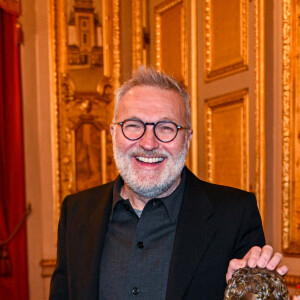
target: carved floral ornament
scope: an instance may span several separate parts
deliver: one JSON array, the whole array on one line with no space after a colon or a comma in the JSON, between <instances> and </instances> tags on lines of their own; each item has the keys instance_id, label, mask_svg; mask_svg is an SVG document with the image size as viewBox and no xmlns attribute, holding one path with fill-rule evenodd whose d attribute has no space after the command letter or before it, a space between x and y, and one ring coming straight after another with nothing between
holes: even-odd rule
<instances>
[{"instance_id":1,"label":"carved floral ornament","mask_svg":"<svg viewBox=\"0 0 300 300\"><path fill-rule=\"evenodd\" d=\"M56 229L59 217L61 201L67 195L89 187L101 184L113 179L116 173L112 155L112 146L110 134L108 129L112 119L113 107L113 91L119 86L120 78L120 55L119 0L89 0L85 1L77 0L51 0L51 41L53 105L55 148L54 160L55 164L55 214L56 220L54 225Z\"/></svg>"}]
</instances>

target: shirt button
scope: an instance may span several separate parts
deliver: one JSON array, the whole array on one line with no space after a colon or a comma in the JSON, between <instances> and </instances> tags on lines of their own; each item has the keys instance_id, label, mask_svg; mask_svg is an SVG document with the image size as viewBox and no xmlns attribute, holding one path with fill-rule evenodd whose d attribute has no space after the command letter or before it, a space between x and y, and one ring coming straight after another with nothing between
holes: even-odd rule
<instances>
[{"instance_id":1,"label":"shirt button","mask_svg":"<svg viewBox=\"0 0 300 300\"><path fill-rule=\"evenodd\" d=\"M144 243L141 241L140 240L137 244L139 248L142 248L140 249L144 248Z\"/></svg>"},{"instance_id":2,"label":"shirt button","mask_svg":"<svg viewBox=\"0 0 300 300\"><path fill-rule=\"evenodd\" d=\"M132 294L134 294L135 295L139 293L139 289L136 287L135 286L132 290Z\"/></svg>"},{"instance_id":3,"label":"shirt button","mask_svg":"<svg viewBox=\"0 0 300 300\"><path fill-rule=\"evenodd\" d=\"M124 206L125 210L129 211L130 210L130 206L128 204L124 204Z\"/></svg>"}]
</instances>

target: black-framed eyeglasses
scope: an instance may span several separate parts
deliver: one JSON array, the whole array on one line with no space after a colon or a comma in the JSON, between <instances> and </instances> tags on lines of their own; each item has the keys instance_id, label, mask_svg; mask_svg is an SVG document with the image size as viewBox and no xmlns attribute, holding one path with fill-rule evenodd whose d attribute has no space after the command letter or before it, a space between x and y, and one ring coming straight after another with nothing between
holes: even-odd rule
<instances>
[{"instance_id":1,"label":"black-framed eyeglasses","mask_svg":"<svg viewBox=\"0 0 300 300\"><path fill-rule=\"evenodd\" d=\"M189 129L179 125L171 121L160 121L156 123L146 123L140 120L134 119L127 119L121 122L113 123L121 126L123 135L128 139L133 141L141 138L144 134L146 130L147 125L153 125L154 134L158 140L165 143L170 142L175 139L180 129Z\"/></svg>"}]
</instances>

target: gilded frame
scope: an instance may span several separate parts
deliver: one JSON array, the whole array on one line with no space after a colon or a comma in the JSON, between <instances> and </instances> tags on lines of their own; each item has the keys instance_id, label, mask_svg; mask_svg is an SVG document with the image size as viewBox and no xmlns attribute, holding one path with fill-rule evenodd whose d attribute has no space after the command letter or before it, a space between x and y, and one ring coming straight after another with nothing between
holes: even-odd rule
<instances>
[{"instance_id":1,"label":"gilded frame","mask_svg":"<svg viewBox=\"0 0 300 300\"><path fill-rule=\"evenodd\" d=\"M187 42L186 33L186 15L185 17L186 11L186 5L185 0L168 0L155 7L155 62L157 70L162 70L161 65L161 30L162 32L161 25L161 16L164 12L173 7L179 4L183 5L181 12L181 41L182 41L181 46L181 62L182 62L181 66L183 79L183 83L187 86L187 56L186 50L187 46L186 47Z\"/></svg>"},{"instance_id":2,"label":"gilded frame","mask_svg":"<svg viewBox=\"0 0 300 300\"><path fill-rule=\"evenodd\" d=\"M242 28L241 37L241 46L240 61L235 63L229 64L223 67L214 67L213 62L212 56L213 48L212 39L213 35L212 31L211 0L204 0L204 24L204 41L205 39L204 48L205 46L204 55L204 69L205 81L207 82L211 81L237 73L248 69L248 55L249 33L248 24L249 4L249 0L240 0L241 6L241 30Z\"/></svg>"},{"instance_id":3,"label":"gilded frame","mask_svg":"<svg viewBox=\"0 0 300 300\"><path fill-rule=\"evenodd\" d=\"M206 173L205 177L208 181L213 182L213 176L214 178L213 169L213 129L212 114L214 109L219 107L223 107L227 105L242 103L243 110L242 115L242 135L243 133L242 142L242 153L241 153L243 169L242 186L241 188L247 190L249 189L249 137L248 133L249 129L249 89L243 89L234 92L207 99L205 101L205 123L204 127L205 133L205 143L206 147L205 156L205 162L206 164L205 169Z\"/></svg>"},{"instance_id":4,"label":"gilded frame","mask_svg":"<svg viewBox=\"0 0 300 300\"><path fill-rule=\"evenodd\" d=\"M145 14L146 6L146 0L132 0L132 65L133 69L137 69L141 65L146 65L147 63L146 52L143 35L146 27L146 12Z\"/></svg>"},{"instance_id":5,"label":"gilded frame","mask_svg":"<svg viewBox=\"0 0 300 300\"><path fill-rule=\"evenodd\" d=\"M295 117L294 113L295 111L296 89L300 86L294 84L296 81L296 64L292 63L296 56L297 42L296 44L297 36L296 37L297 29L297 17L295 13L297 10L295 0L283 0L282 3L282 247L284 254L291 255L300 255L299 247L292 242L292 228L298 226L292 221L291 214L294 198L294 159L295 155L294 150L295 137L294 133ZM295 287L300 284L300 276L294 275L286 275L286 281L288 286Z\"/></svg>"},{"instance_id":6,"label":"gilded frame","mask_svg":"<svg viewBox=\"0 0 300 300\"><path fill-rule=\"evenodd\" d=\"M54 180L54 201L55 233L59 218L62 199L69 193L74 191L74 181L76 177L76 171L74 168L74 132L77 126L81 121L87 123L92 122L99 131L101 149L101 170L103 183L107 180L107 155L112 152L106 150L106 146L110 139L108 126L104 126L100 116L104 114L103 107L108 107L113 108L113 95L112 90L116 89L120 84L120 74L121 70L120 53L120 5L119 0L99 0L102 6L103 32L103 76L99 85L99 97L87 93L78 98L74 98L74 93L70 79L68 68L67 43L67 0L50 0L50 28L51 50L51 92L52 114L53 158ZM82 114L72 114L73 110ZM67 119L65 113L69 114Z\"/></svg>"},{"instance_id":7,"label":"gilded frame","mask_svg":"<svg viewBox=\"0 0 300 300\"><path fill-rule=\"evenodd\" d=\"M300 241L295 241L293 234L297 228L297 224L293 221L292 212L295 202L295 185L294 183L296 179L295 174L295 146L296 140L295 135L296 109L296 88L299 88L299 85L295 84L296 80L296 64L291 62L296 61L297 35L297 23L296 21L297 17L296 13L297 9L296 4L294 0L283 0L282 25L282 110L282 247L285 254L300 255Z\"/></svg>"},{"instance_id":8,"label":"gilded frame","mask_svg":"<svg viewBox=\"0 0 300 300\"><path fill-rule=\"evenodd\" d=\"M265 155L265 26L264 28L265 20L265 0L256 0L255 3L255 92L255 152L256 153L255 160L255 186L254 190L257 199L258 205L262 220L263 226L265 223Z\"/></svg>"}]
</instances>

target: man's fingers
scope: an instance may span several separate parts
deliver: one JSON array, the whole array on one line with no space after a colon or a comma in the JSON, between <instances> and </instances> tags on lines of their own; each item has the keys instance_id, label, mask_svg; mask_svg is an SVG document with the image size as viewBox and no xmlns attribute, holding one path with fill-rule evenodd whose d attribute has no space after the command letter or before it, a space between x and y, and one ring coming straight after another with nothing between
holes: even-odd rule
<instances>
[{"instance_id":1,"label":"man's fingers","mask_svg":"<svg viewBox=\"0 0 300 300\"><path fill-rule=\"evenodd\" d=\"M263 247L262 250L260 257L257 261L257 263L256 265L261 268L265 268L266 267L271 270L274 270L280 261L281 261L282 257L279 259L279 253L275 255L272 258L273 253L273 249L271 246L267 245ZM266 266L268 266L271 261L270 267L273 266L273 268L269 268ZM278 262L277 263L277 264L274 263Z\"/></svg>"},{"instance_id":2,"label":"man's fingers","mask_svg":"<svg viewBox=\"0 0 300 300\"><path fill-rule=\"evenodd\" d=\"M229 264L226 276L226 282L232 278L232 274L238 269L242 268L246 266L247 262L245 259L232 259Z\"/></svg>"},{"instance_id":3,"label":"man's fingers","mask_svg":"<svg viewBox=\"0 0 300 300\"><path fill-rule=\"evenodd\" d=\"M287 266L285 265L284 265L276 269L276 270L279 274L283 276L283 275L287 274L287 273L289 270Z\"/></svg>"},{"instance_id":4,"label":"man's fingers","mask_svg":"<svg viewBox=\"0 0 300 300\"><path fill-rule=\"evenodd\" d=\"M284 275L288 272L288 268L285 265L278 268L277 267L281 261L283 257L281 253L277 253L273 254L273 247L267 245L262 248L256 246L252 247L242 259L234 259L230 261L227 272L226 277L226 281L232 278L232 274L237 270L246 266L247 264L251 268L257 267L262 268L266 268L270 270L276 269L280 275Z\"/></svg>"},{"instance_id":5,"label":"man's fingers","mask_svg":"<svg viewBox=\"0 0 300 300\"><path fill-rule=\"evenodd\" d=\"M266 268L272 270L274 270L278 265L281 261L283 256L282 255L281 253L275 253L273 256L266 265Z\"/></svg>"},{"instance_id":6,"label":"man's fingers","mask_svg":"<svg viewBox=\"0 0 300 300\"><path fill-rule=\"evenodd\" d=\"M256 247L252 247L248 253L246 254L247 258L247 265L252 268L256 267L258 259L259 259L262 251L263 250L259 247L255 246Z\"/></svg>"}]
</instances>

